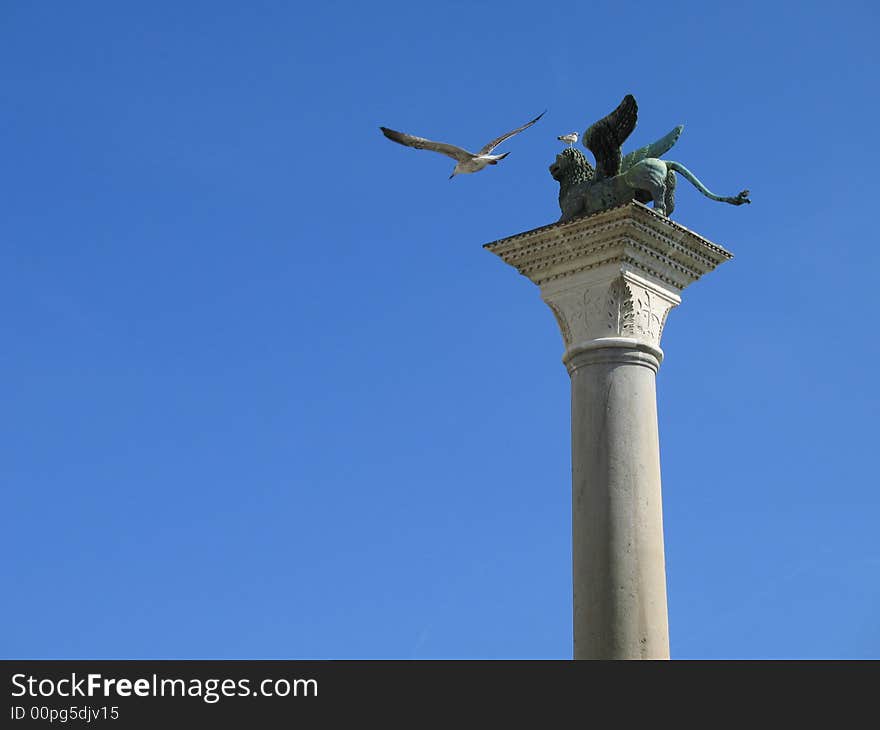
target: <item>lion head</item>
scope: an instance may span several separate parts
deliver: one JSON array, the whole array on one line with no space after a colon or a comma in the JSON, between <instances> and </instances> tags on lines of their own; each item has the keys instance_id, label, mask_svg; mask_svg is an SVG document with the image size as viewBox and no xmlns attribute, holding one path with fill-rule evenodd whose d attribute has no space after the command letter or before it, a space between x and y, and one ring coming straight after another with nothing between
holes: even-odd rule
<instances>
[{"instance_id":1,"label":"lion head","mask_svg":"<svg viewBox=\"0 0 880 730\"><path fill-rule=\"evenodd\" d=\"M590 182L594 176L594 169L580 150L573 148L567 148L557 155L555 162L549 168L551 176L559 182L559 203L563 213L563 218L577 214L573 212L581 207L579 200L580 196L577 192L577 188Z\"/></svg>"},{"instance_id":2,"label":"lion head","mask_svg":"<svg viewBox=\"0 0 880 730\"><path fill-rule=\"evenodd\" d=\"M569 189L576 185L592 180L594 175L594 169L580 150L573 148L567 148L557 155L555 162L548 168L552 177L560 183L560 196L565 195Z\"/></svg>"}]
</instances>

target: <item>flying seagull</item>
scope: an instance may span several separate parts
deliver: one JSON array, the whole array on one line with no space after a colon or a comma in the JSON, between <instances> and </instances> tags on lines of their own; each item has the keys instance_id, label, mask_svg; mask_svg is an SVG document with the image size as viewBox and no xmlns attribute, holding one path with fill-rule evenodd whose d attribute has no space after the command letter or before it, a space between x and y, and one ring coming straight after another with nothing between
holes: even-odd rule
<instances>
[{"instance_id":1,"label":"flying seagull","mask_svg":"<svg viewBox=\"0 0 880 730\"><path fill-rule=\"evenodd\" d=\"M544 115L546 111L527 123L490 141L475 154L459 147L445 143L432 141L424 138L403 133L384 127L380 127L383 134L389 139L400 144L418 149L425 149L441 153L456 160L456 165L449 180L458 174L466 174L478 172L488 165L496 165L498 161L505 158L509 152L498 155L491 155L492 150L509 138L521 132L534 124Z\"/></svg>"},{"instance_id":2,"label":"flying seagull","mask_svg":"<svg viewBox=\"0 0 880 730\"><path fill-rule=\"evenodd\" d=\"M557 137L558 141L567 142L570 147L578 141L579 136L577 132L573 132L568 134Z\"/></svg>"}]
</instances>

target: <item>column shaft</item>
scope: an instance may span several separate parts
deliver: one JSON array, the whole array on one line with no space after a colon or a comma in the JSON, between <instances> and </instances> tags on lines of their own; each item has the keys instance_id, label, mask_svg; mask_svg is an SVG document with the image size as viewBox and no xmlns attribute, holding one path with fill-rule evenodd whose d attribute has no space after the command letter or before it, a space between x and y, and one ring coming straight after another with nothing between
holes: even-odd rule
<instances>
[{"instance_id":1,"label":"column shaft","mask_svg":"<svg viewBox=\"0 0 880 730\"><path fill-rule=\"evenodd\" d=\"M646 348L618 346L590 348L566 358L571 377L572 411L574 659L669 659L669 649L655 376L660 360Z\"/></svg>"}]
</instances>

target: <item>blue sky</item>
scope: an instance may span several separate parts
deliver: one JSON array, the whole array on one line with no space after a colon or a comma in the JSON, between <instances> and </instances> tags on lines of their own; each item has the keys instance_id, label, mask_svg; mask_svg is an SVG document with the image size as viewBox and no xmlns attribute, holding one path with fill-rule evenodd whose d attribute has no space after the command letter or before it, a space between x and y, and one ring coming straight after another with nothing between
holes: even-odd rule
<instances>
[{"instance_id":1,"label":"blue sky","mask_svg":"<svg viewBox=\"0 0 880 730\"><path fill-rule=\"evenodd\" d=\"M5 3L0 11L0 246L0 403L2 656L10 658L564 658L571 657L569 397L560 333L534 286L480 245L557 219L556 188L546 169L560 148L555 136L584 128L633 92L641 108L631 147L651 141L681 122L687 127L673 154L722 195L750 187L754 204L740 208L711 203L680 181L674 219L734 252L736 258L688 289L667 322L658 388L672 656L677 657L880 657L880 499L877 474L877 247L873 145L877 125L878 11L871 3L421 3L153 2ZM499 167L449 181L452 160L385 141L379 125L474 147L546 110L544 119L500 149L512 153Z\"/></svg>"}]
</instances>

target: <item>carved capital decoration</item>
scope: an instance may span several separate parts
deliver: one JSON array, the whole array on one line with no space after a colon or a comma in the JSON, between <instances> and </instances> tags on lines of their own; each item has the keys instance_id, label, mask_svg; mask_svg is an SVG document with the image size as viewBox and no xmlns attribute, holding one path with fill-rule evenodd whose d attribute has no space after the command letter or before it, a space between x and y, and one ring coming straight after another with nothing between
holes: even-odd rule
<instances>
[{"instance_id":1,"label":"carved capital decoration","mask_svg":"<svg viewBox=\"0 0 880 730\"><path fill-rule=\"evenodd\" d=\"M681 301L680 294L684 288L732 257L728 251L635 201L614 209L568 222L550 225L487 244L486 248L513 266L540 287L542 297L555 316L568 353L581 348L603 346L603 342L631 340L634 347L643 346L660 352L660 342L668 312Z\"/></svg>"},{"instance_id":2,"label":"carved capital decoration","mask_svg":"<svg viewBox=\"0 0 880 730\"><path fill-rule=\"evenodd\" d=\"M556 317L566 348L572 347L603 338L633 338L658 349L667 314L678 302L678 297L658 292L650 286L621 274L613 279L595 282L584 287L583 284L567 289L545 292L544 298Z\"/></svg>"}]
</instances>

